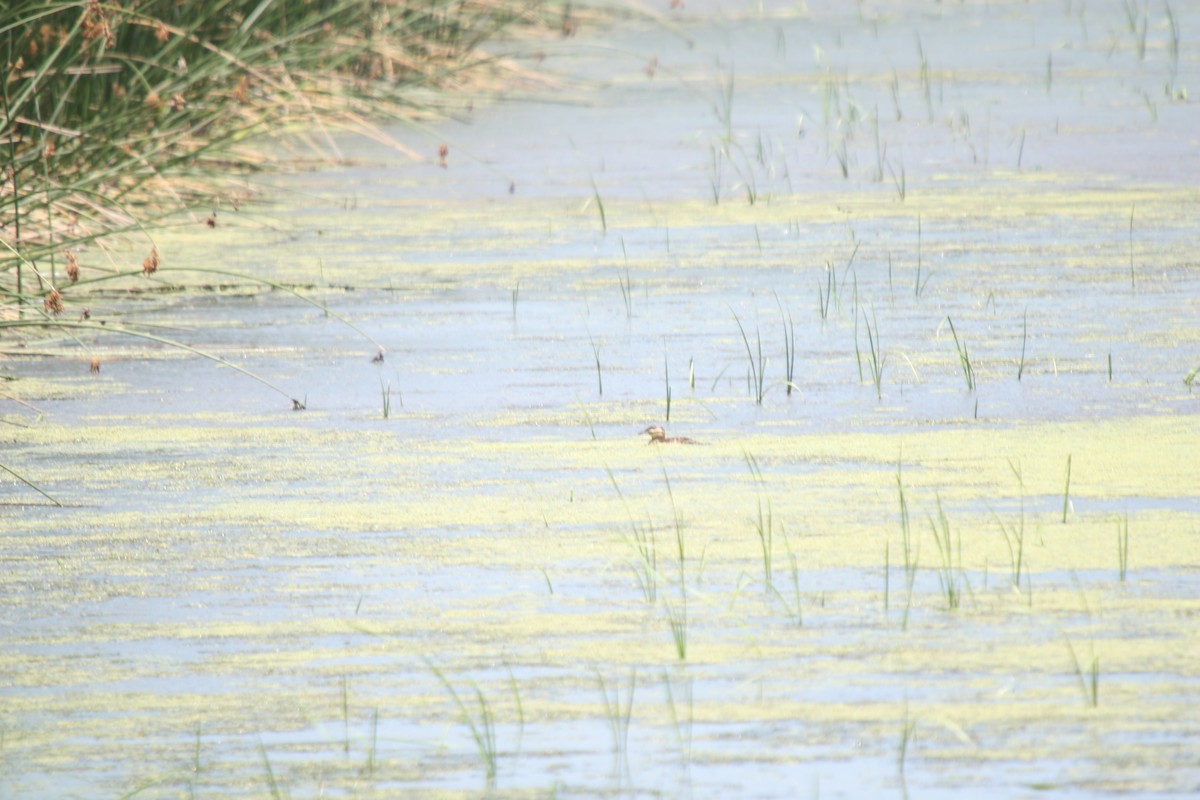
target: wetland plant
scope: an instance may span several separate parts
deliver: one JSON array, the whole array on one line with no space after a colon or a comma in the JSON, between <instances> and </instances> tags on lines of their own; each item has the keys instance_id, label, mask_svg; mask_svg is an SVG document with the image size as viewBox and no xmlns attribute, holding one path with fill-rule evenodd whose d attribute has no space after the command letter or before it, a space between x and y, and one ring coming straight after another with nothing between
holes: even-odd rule
<instances>
[{"instance_id":1,"label":"wetland plant","mask_svg":"<svg viewBox=\"0 0 1200 800\"><path fill-rule=\"evenodd\" d=\"M628 269L626 269L624 277L618 271L617 275L621 291L627 320L632 317L632 285ZM621 245L624 247L623 240Z\"/></svg>"},{"instance_id":2,"label":"wetland plant","mask_svg":"<svg viewBox=\"0 0 1200 800\"><path fill-rule=\"evenodd\" d=\"M929 280L928 274L922 282L922 225L921 216L918 214L917 223L917 265L916 274L914 282L914 297L919 299L921 296Z\"/></svg>"},{"instance_id":3,"label":"wetland plant","mask_svg":"<svg viewBox=\"0 0 1200 800\"><path fill-rule=\"evenodd\" d=\"M656 601L659 575L658 568L656 538L653 525L649 523L640 523L636 520L626 499L621 491L611 470L606 465L605 469L616 492L624 508L629 521L629 533L622 531L622 536L635 555L631 565L645 602L652 603Z\"/></svg>"},{"instance_id":4,"label":"wetland plant","mask_svg":"<svg viewBox=\"0 0 1200 800\"><path fill-rule=\"evenodd\" d=\"M835 286L835 279L833 265L827 259L826 264L826 274L827 278L824 290L818 281L818 295L821 318L823 322L827 320L828 314L830 309Z\"/></svg>"},{"instance_id":5,"label":"wetland plant","mask_svg":"<svg viewBox=\"0 0 1200 800\"><path fill-rule=\"evenodd\" d=\"M1085 702L1091 709L1099 706L1099 686L1100 674L1099 657L1095 654L1089 642L1089 651L1090 659L1086 665L1081 663L1075 650L1069 639L1064 638L1071 658L1073 670Z\"/></svg>"},{"instance_id":6,"label":"wetland plant","mask_svg":"<svg viewBox=\"0 0 1200 800\"><path fill-rule=\"evenodd\" d=\"M753 523L760 547L765 587L769 590L773 587L773 520L771 498L765 491L765 482L756 458L747 451L743 450L743 456L756 488L757 515Z\"/></svg>"},{"instance_id":7,"label":"wetland plant","mask_svg":"<svg viewBox=\"0 0 1200 800\"><path fill-rule=\"evenodd\" d=\"M669 673L664 672L663 679L668 708L680 751L681 763L685 772L690 771L690 767L692 751L694 711L693 700L693 684L690 678L684 681L678 703ZM685 703L686 716L681 716L679 706Z\"/></svg>"},{"instance_id":8,"label":"wetland plant","mask_svg":"<svg viewBox=\"0 0 1200 800\"><path fill-rule=\"evenodd\" d=\"M265 771L268 785L271 794L272 800L283 800L284 794L280 787L273 770L267 751L260 735L258 743L258 747Z\"/></svg>"},{"instance_id":9,"label":"wetland plant","mask_svg":"<svg viewBox=\"0 0 1200 800\"><path fill-rule=\"evenodd\" d=\"M795 386L794 379L795 358L796 354L794 326L790 312L785 312L777 293L775 297L780 313L784 342L786 382L786 394L790 397Z\"/></svg>"},{"instance_id":10,"label":"wetland plant","mask_svg":"<svg viewBox=\"0 0 1200 800\"><path fill-rule=\"evenodd\" d=\"M385 385L381 377L380 381L380 385L382 405L382 415L384 419L388 419L390 415L391 403L391 395L390 384Z\"/></svg>"},{"instance_id":11,"label":"wetland plant","mask_svg":"<svg viewBox=\"0 0 1200 800\"><path fill-rule=\"evenodd\" d=\"M497 757L496 737L493 712L486 698L477 684L472 681L471 686L474 690L478 710L475 714L454 688L440 669L425 659L428 666L452 698L460 713L461 717L477 747L480 759L485 771L486 784L489 789L495 787Z\"/></svg>"},{"instance_id":12,"label":"wetland plant","mask_svg":"<svg viewBox=\"0 0 1200 800\"><path fill-rule=\"evenodd\" d=\"M792 549L786 531L781 524L780 529L786 552L791 578L793 599L791 604L773 583L770 587L771 591L779 600L795 626L801 628L803 624L802 603L799 581L798 559Z\"/></svg>"},{"instance_id":13,"label":"wetland plant","mask_svg":"<svg viewBox=\"0 0 1200 800\"><path fill-rule=\"evenodd\" d=\"M630 777L628 754L628 736L637 678L635 669L631 671L624 704L621 700L621 686L619 681L614 681L611 698L603 677L597 669L596 676L602 696L606 718L608 719L612 740L614 771L623 780L628 781Z\"/></svg>"},{"instance_id":14,"label":"wetland plant","mask_svg":"<svg viewBox=\"0 0 1200 800\"><path fill-rule=\"evenodd\" d=\"M873 329L870 321L864 319L870 348L869 359L869 367L873 383L876 390L877 399L881 401L881 384L884 360L879 339L879 332L877 320ZM874 318L874 311L872 317Z\"/></svg>"},{"instance_id":15,"label":"wetland plant","mask_svg":"<svg viewBox=\"0 0 1200 800\"><path fill-rule=\"evenodd\" d=\"M27 486L33 489L59 507L63 507L63 503L60 502L24 476L6 465L0 463L0 469L8 473Z\"/></svg>"},{"instance_id":16,"label":"wetland plant","mask_svg":"<svg viewBox=\"0 0 1200 800\"><path fill-rule=\"evenodd\" d=\"M685 588L681 585L679 605L675 605L669 598L665 600L665 608L676 654L678 661L686 661L687 657L688 638L687 623L687 598Z\"/></svg>"},{"instance_id":17,"label":"wetland plant","mask_svg":"<svg viewBox=\"0 0 1200 800\"><path fill-rule=\"evenodd\" d=\"M1071 475L1071 467L1072 459L1070 453L1067 459L1062 511L1062 516L1061 520L1062 524L1066 524L1068 512L1071 506L1069 498Z\"/></svg>"},{"instance_id":18,"label":"wetland plant","mask_svg":"<svg viewBox=\"0 0 1200 800\"><path fill-rule=\"evenodd\" d=\"M766 360L762 354L761 335L756 328L756 351L751 348L747 335L738 315L731 310L742 337L748 358L749 365L748 380L751 392L757 405L763 405L765 372Z\"/></svg>"},{"instance_id":19,"label":"wetland plant","mask_svg":"<svg viewBox=\"0 0 1200 800\"><path fill-rule=\"evenodd\" d=\"M600 355L601 344L596 342L589 330L588 335L589 343L592 349L597 376L598 388L598 395L603 397L602 369Z\"/></svg>"},{"instance_id":20,"label":"wetland plant","mask_svg":"<svg viewBox=\"0 0 1200 800\"><path fill-rule=\"evenodd\" d=\"M1000 527L1003 536L1010 556L1010 579L1013 587L1019 587L1024 563L1025 517L1025 487L1019 463L1015 463L1009 458L1008 464L1018 484L1020 491L1020 513L1017 523L1008 526L993 510L993 516Z\"/></svg>"},{"instance_id":21,"label":"wetland plant","mask_svg":"<svg viewBox=\"0 0 1200 800\"><path fill-rule=\"evenodd\" d=\"M681 661L685 661L687 656L687 626L688 602L686 584L685 540L682 522L673 495L669 479L664 468L663 474L671 507L676 538L679 570L679 606L674 605L668 598L664 601L677 657Z\"/></svg>"},{"instance_id":22,"label":"wetland plant","mask_svg":"<svg viewBox=\"0 0 1200 800\"><path fill-rule=\"evenodd\" d=\"M1122 583L1126 580L1128 564L1129 530L1128 515L1125 515L1122 520L1118 522L1117 529L1117 550L1119 570L1119 579Z\"/></svg>"},{"instance_id":23,"label":"wetland plant","mask_svg":"<svg viewBox=\"0 0 1200 800\"><path fill-rule=\"evenodd\" d=\"M947 321L950 327L968 391L974 391L976 388L976 382L975 373L965 341L959 339L951 318L947 316Z\"/></svg>"},{"instance_id":24,"label":"wetland plant","mask_svg":"<svg viewBox=\"0 0 1200 800\"><path fill-rule=\"evenodd\" d=\"M939 553L941 563L938 569L938 577L942 594L946 601L948 609L955 610L961 607L964 588L970 590L961 563L961 535L951 537L950 525L939 498L937 500L937 521L930 516L929 521L933 537Z\"/></svg>"},{"instance_id":25,"label":"wetland plant","mask_svg":"<svg viewBox=\"0 0 1200 800\"><path fill-rule=\"evenodd\" d=\"M896 476L899 504L899 514L901 526L906 588L906 598L904 614L902 620L902 629L906 629L918 564L919 550L919 544L915 542L911 534L909 507L902 478L902 462L898 462ZM890 556L885 550L885 559ZM885 583L885 593L888 588Z\"/></svg>"}]
</instances>

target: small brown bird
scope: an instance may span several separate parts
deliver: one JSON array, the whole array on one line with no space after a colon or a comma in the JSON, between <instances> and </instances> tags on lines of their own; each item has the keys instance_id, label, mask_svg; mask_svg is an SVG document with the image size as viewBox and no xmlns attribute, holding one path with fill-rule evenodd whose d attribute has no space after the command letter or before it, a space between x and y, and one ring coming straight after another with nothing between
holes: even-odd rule
<instances>
[{"instance_id":1,"label":"small brown bird","mask_svg":"<svg viewBox=\"0 0 1200 800\"><path fill-rule=\"evenodd\" d=\"M696 440L686 437L668 437L664 428L658 425L652 425L641 432L650 436L649 444L668 444L672 443L681 444L697 444Z\"/></svg>"}]
</instances>

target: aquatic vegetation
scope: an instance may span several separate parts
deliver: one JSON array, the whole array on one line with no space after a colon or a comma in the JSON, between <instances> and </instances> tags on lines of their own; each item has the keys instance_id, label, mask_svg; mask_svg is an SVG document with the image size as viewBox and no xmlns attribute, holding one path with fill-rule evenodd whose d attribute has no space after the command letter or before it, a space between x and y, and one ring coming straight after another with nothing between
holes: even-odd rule
<instances>
[{"instance_id":1,"label":"aquatic vegetation","mask_svg":"<svg viewBox=\"0 0 1200 800\"><path fill-rule=\"evenodd\" d=\"M480 761L484 768L486 783L489 789L495 786L497 765L497 748L494 716L489 703L479 686L472 681L470 685L474 692L476 704L474 712L461 697L440 669L426 659L426 664L441 684L450 695L459 711L461 720L467 727L477 747Z\"/></svg>"},{"instance_id":2,"label":"aquatic vegetation","mask_svg":"<svg viewBox=\"0 0 1200 800\"><path fill-rule=\"evenodd\" d=\"M961 534L952 538L949 521L943 509L940 497L937 497L937 520L931 514L928 518L931 531L940 559L940 564L937 569L939 584L948 610L955 610L961 607L964 594L964 590L969 591L970 587L962 567L962 553Z\"/></svg>"},{"instance_id":3,"label":"aquatic vegetation","mask_svg":"<svg viewBox=\"0 0 1200 800\"><path fill-rule=\"evenodd\" d=\"M1119 571L1119 580L1123 583L1126 579L1128 567L1129 543L1129 523L1128 516L1126 513L1118 523L1117 530L1117 548Z\"/></svg>"},{"instance_id":4,"label":"aquatic vegetation","mask_svg":"<svg viewBox=\"0 0 1200 800\"><path fill-rule=\"evenodd\" d=\"M596 669L596 678L601 692L604 712L609 724L612 746L614 771L625 784L631 780L629 762L629 729L637 681L637 671L631 670L623 704L621 697L621 685L619 681L613 681L611 697L606 683L600 671Z\"/></svg>"},{"instance_id":5,"label":"aquatic vegetation","mask_svg":"<svg viewBox=\"0 0 1200 800\"><path fill-rule=\"evenodd\" d=\"M974 368L965 341L960 341L951 318L947 316L947 320L954 340L955 347L968 392L976 390L976 380Z\"/></svg>"},{"instance_id":6,"label":"aquatic vegetation","mask_svg":"<svg viewBox=\"0 0 1200 800\"><path fill-rule=\"evenodd\" d=\"M765 482L758 462L750 452L743 450L743 458L750 472L752 480L755 485L755 495L757 503L757 516L752 520L760 547L763 573L764 587L769 591L773 586L773 538L774 522L771 509L771 499L765 492Z\"/></svg>"},{"instance_id":7,"label":"aquatic vegetation","mask_svg":"<svg viewBox=\"0 0 1200 800\"><path fill-rule=\"evenodd\" d=\"M748 371L747 380L750 391L755 400L756 405L762 405L765 392L764 386L766 361L762 351L761 335L756 329L756 350L752 349L744 328L738 315L731 310L743 341L746 350L748 361Z\"/></svg>"},{"instance_id":8,"label":"aquatic vegetation","mask_svg":"<svg viewBox=\"0 0 1200 800\"><path fill-rule=\"evenodd\" d=\"M1072 458L1069 453L1066 464L1065 477L1062 505L1062 515L1061 520L1062 524L1066 524L1069 510L1071 509L1070 499L1071 467Z\"/></svg>"}]
</instances>

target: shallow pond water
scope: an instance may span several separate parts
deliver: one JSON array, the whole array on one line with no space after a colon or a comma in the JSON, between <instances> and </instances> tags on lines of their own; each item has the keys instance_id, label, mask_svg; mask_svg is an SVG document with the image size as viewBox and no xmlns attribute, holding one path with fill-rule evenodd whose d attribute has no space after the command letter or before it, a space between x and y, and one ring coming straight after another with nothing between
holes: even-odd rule
<instances>
[{"instance_id":1,"label":"shallow pond water","mask_svg":"<svg viewBox=\"0 0 1200 800\"><path fill-rule=\"evenodd\" d=\"M1195 242L1200 152L1188 88L1199 85L1195 9L1088 3L724 5L691 0L660 22L627 21L546 45L541 66L564 87L461 112L466 122L391 134L430 157L417 165L380 146L340 139L345 166L267 180L254 202L156 237L167 281L201 287L191 293L115 292L88 296L93 315L176 339L249 369L283 392L186 352L119 337L36 345L55 356L4 361L3 460L64 504L59 508L12 479L0 484L0 796L108 797L673 796L1187 796L1199 788L1200 627L1199 397L1183 381L1200 363ZM638 432L655 422L700 444L649 446ZM201 268L247 273L293 287L328 313L288 293Z\"/></svg>"}]
</instances>

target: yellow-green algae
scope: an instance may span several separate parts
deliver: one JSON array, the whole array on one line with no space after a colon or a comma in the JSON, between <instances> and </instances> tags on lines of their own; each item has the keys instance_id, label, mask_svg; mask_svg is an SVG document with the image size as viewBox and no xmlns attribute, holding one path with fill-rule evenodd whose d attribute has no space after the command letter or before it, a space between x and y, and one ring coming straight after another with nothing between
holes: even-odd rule
<instances>
[{"instance_id":1,"label":"yellow-green algae","mask_svg":"<svg viewBox=\"0 0 1200 800\"><path fill-rule=\"evenodd\" d=\"M1021 760L1038 755L1010 732L1035 722L1042 730L1108 733L1182 730L1200 671L1199 603L1137 590L1142 570L1195 568L1200 515L1167 507L1126 511L1131 538L1128 582L1117 581L1116 512L1122 501L1184 497L1198 484L1189 418L1167 417L830 434L756 434L676 448L646 446L640 438L404 441L388 426L351 434L209 414L201 426L180 417L167 427L109 415L72 427L46 422L8 432L11 454L71 452L72 458L39 460L43 483L87 502L86 508L10 510L1 545L9 561L0 590L7 619L141 594L185 599L223 590L281 605L288 618L206 619L88 624L50 636L30 629L0 653L8 688L43 689L5 701L10 722L36 710L71 722L8 729L5 757L33 759L45 769L71 762L72 740L87 740L92 754L116 753L152 719L158 747L143 754L166 770L190 745L166 743L200 726L202 733L323 728L329 745L308 752L312 768L369 796L385 783L430 773L392 743L373 784L339 761L342 679L348 680L357 719L354 748L363 751L363 708L386 718L417 718L452 726L457 712L423 663L515 669L525 721L586 720L601 714L590 669L638 670L648 684L680 670L660 602L678 595L673 523L663 476L669 477L688 552L688 673L692 680L729 676L742 690L694 705L695 723L803 721L816 735L835 741L837 726L854 725L867 740L890 741L906 716L924 721L924 758ZM928 522L940 497L960 544L972 592L956 612L926 583L910 601L902 584L897 470L907 495L923 576L938 565ZM797 626L761 585L761 556L752 524L759 497L768 497L776 521L775 584L788 597L782 536L797 557L804 624ZM199 654L186 673L219 680L217 690L150 692L116 686L179 677L180 664L147 657L111 660L90 647L133 651L152 641ZM658 544L659 604L645 603L634 579L627 513L605 470L612 470L636 522L652 524ZM508 572L510 591L421 596L422 574L463 569ZM1016 526L1025 495L1025 586L1012 587L1001 523ZM1074 677L1067 642L1082 659L1100 658L1100 706L1090 708ZM518 713L503 672L480 683L499 720L512 724ZM1155 770L1113 768L1103 784L1153 791ZM805 585L812 570L855 567L858 578L817 593ZM956 700L904 702L901 687L948 683ZM639 723L669 729L671 715L645 691L639 694ZM101 500L111 490L146 498L142 510L109 511ZM274 574L269 591L226 569L239 561ZM1072 458L1071 512L1063 525L1058 507L1067 455ZM709 740L695 747L697 763L727 758ZM1077 589L1061 576L1072 569L1104 575ZM756 485L743 465L744 453L755 454L765 481ZM603 587L604 596L572 597L580 579ZM894 571L885 609L882 569L887 551ZM76 654L36 656L19 645L37 644ZM341 587L329 559L353 566ZM1070 742L1066 752L1093 758L1088 742ZM522 671L534 665L563 673L539 678ZM837 699L857 686L868 692L860 702ZM805 691L824 684L841 687L829 697ZM758 759L788 758L786 752L764 747ZM313 473L322 475L318 490L297 481ZM1153 766L1156 756L1148 745L1133 748ZM865 700L882 686L892 700ZM176 510L154 507L169 492ZM1023 492L1009 465L1020 464ZM329 615L329 592L342 611ZM238 643L206 651L206 642ZM55 555L49 572L39 553Z\"/></svg>"}]
</instances>

